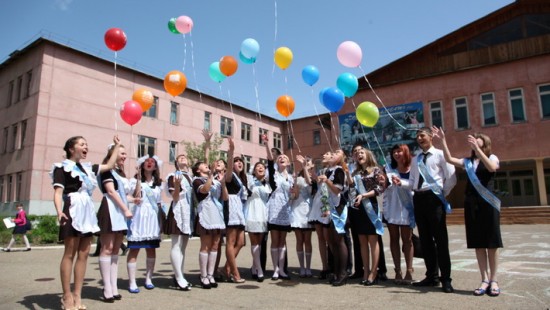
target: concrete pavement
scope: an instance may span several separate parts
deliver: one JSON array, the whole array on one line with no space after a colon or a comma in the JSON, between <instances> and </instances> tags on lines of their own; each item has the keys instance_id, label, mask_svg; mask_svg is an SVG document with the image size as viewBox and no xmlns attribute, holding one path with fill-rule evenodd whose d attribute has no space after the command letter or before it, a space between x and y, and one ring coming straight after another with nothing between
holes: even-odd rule
<instances>
[{"instance_id":1,"label":"concrete pavement","mask_svg":"<svg viewBox=\"0 0 550 310\"><path fill-rule=\"evenodd\" d=\"M319 309L334 308L361 309L375 307L400 309L549 309L550 302L550 225L503 225L502 229L504 248L500 252L499 282L502 292L500 297L473 296L472 292L481 283L474 252L466 248L464 226L449 226L453 285L456 293L446 294L439 288L419 288L410 286L396 285L391 281L382 282L371 287L360 286L357 280L349 280L347 286L333 287L315 278L302 279L298 277L298 263L294 249L295 239L292 233L287 237L289 263L292 281L271 281L271 260L268 253L266 279L262 284L250 279L251 254L249 246L244 247L237 260L242 276L247 280L244 284L222 283L217 289L205 290L194 286L189 293L172 289L172 270L169 258L170 242L163 242L157 253L156 269L153 281L157 288L149 291L143 288L145 267L145 253L141 250L138 260L138 284L142 291L138 294L127 293L127 276L125 258L120 257L119 286L123 299L112 304L105 304L99 298L102 293L97 258L89 257L82 302L90 309L302 309ZM0 252L0 270L3 281L0 282L0 309L60 309L61 287L59 277L59 264L62 254L62 246L49 247L35 247L29 252ZM189 241L186 260L186 278L198 286L198 257L199 239L195 238ZM391 279L394 274L389 245L389 238L386 231L384 238L388 275ZM425 271L423 259L414 258L415 280L422 279ZM314 249L312 267L316 275L321 266L314 235Z\"/></svg>"}]
</instances>

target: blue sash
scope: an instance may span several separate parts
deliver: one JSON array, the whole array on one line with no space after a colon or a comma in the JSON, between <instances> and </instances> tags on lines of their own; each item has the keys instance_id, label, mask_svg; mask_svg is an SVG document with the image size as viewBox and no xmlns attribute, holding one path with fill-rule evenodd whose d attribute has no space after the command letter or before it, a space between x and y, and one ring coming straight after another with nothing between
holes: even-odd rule
<instances>
[{"instance_id":1,"label":"blue sash","mask_svg":"<svg viewBox=\"0 0 550 310\"><path fill-rule=\"evenodd\" d=\"M483 186L475 173L472 160L466 158L463 159L466 171L470 181L481 197L500 213L500 208L501 202L490 190Z\"/></svg>"},{"instance_id":2,"label":"blue sash","mask_svg":"<svg viewBox=\"0 0 550 310\"><path fill-rule=\"evenodd\" d=\"M404 206L407 211L408 211L409 219L410 225L409 223L410 228L414 228L416 225L415 223L414 210L412 194L410 191L400 186L393 186L394 190L396 190L399 199ZM399 173L397 170L393 170L388 164L386 168L388 172L399 175Z\"/></svg>"},{"instance_id":3,"label":"blue sash","mask_svg":"<svg viewBox=\"0 0 550 310\"><path fill-rule=\"evenodd\" d=\"M77 172L80 176L82 180L86 185L86 189L89 196L92 196L93 192L94 186L92 182L89 178L88 174L80 169L76 163L74 164L73 170Z\"/></svg>"},{"instance_id":4,"label":"blue sash","mask_svg":"<svg viewBox=\"0 0 550 310\"><path fill-rule=\"evenodd\" d=\"M371 203L369 198L365 199L362 199L361 202L369 218L376 229L376 233L379 235L383 235L384 229L382 221L380 217L380 213L375 211ZM357 173L354 178L356 188L359 194L366 194L367 192L362 181L361 175Z\"/></svg>"},{"instance_id":5,"label":"blue sash","mask_svg":"<svg viewBox=\"0 0 550 310\"><path fill-rule=\"evenodd\" d=\"M159 208L156 201L155 196L152 190L147 183L143 182L142 181L141 186L142 188L145 193L145 197L146 196L154 211L158 214L159 210Z\"/></svg>"},{"instance_id":6,"label":"blue sash","mask_svg":"<svg viewBox=\"0 0 550 310\"><path fill-rule=\"evenodd\" d=\"M118 187L117 191L120 197L126 206L127 205L128 205L126 194L123 187L124 187L124 184L119 174L113 169L111 172L116 181L118 185ZM98 182L100 178L98 174Z\"/></svg>"},{"instance_id":7,"label":"blue sash","mask_svg":"<svg viewBox=\"0 0 550 310\"><path fill-rule=\"evenodd\" d=\"M347 206L344 206L341 214L339 215L336 209L337 208L332 208L330 214L333 223L336 230L338 234L345 234L345 226L347 218L348 210Z\"/></svg>"},{"instance_id":8,"label":"blue sash","mask_svg":"<svg viewBox=\"0 0 550 310\"><path fill-rule=\"evenodd\" d=\"M246 201L247 197L247 193L244 188L244 186L239 176L234 172L232 173L234 179L235 177L239 185L240 189L239 192L235 195L239 195L243 204L243 206Z\"/></svg>"},{"instance_id":9,"label":"blue sash","mask_svg":"<svg viewBox=\"0 0 550 310\"><path fill-rule=\"evenodd\" d=\"M451 212L451 208L450 204L446 201L442 188L439 187L436 182L433 178L429 173L427 167L424 163L420 158L420 156L417 156L417 161L420 175L424 178L424 182L428 185L430 189L442 202L444 206L445 210L446 213L450 214Z\"/></svg>"}]
</instances>

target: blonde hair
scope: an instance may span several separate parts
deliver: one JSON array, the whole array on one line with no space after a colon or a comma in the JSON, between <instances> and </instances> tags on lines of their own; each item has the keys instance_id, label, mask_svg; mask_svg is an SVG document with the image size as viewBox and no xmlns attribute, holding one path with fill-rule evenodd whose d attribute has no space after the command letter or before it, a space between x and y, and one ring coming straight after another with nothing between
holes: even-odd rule
<instances>
[{"instance_id":1,"label":"blonde hair","mask_svg":"<svg viewBox=\"0 0 550 310\"><path fill-rule=\"evenodd\" d=\"M364 172L365 171L369 173L371 173L372 172L374 168L378 167L378 165L375 158L373 153L370 150L363 148L358 151L359 152L365 152L366 156L366 161L363 168L363 165L357 165L356 169L353 173L353 175Z\"/></svg>"}]
</instances>

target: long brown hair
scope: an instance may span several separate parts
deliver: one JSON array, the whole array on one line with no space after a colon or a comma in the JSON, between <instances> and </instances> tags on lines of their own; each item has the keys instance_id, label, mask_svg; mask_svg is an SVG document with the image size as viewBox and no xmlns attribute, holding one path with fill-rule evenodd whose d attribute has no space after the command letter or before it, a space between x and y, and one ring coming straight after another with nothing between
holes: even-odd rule
<instances>
[{"instance_id":1,"label":"long brown hair","mask_svg":"<svg viewBox=\"0 0 550 310\"><path fill-rule=\"evenodd\" d=\"M114 145L110 145L108 149L108 151L106 155L102 161L102 164L106 164L108 162L112 155L115 149ZM127 177L126 176L124 172L124 167L121 167L115 166L115 170L117 173L123 177ZM125 147L121 144L120 143L118 150L121 148L123 148Z\"/></svg>"},{"instance_id":2,"label":"long brown hair","mask_svg":"<svg viewBox=\"0 0 550 310\"><path fill-rule=\"evenodd\" d=\"M356 169L353 173L353 175L356 175L365 171L368 173L372 172L374 167L375 168L379 166L378 165L375 158L373 153L369 150L365 148L363 148L358 151L360 152L365 152L366 156L366 163L365 161L366 168L363 167L363 165L358 164Z\"/></svg>"},{"instance_id":3,"label":"long brown hair","mask_svg":"<svg viewBox=\"0 0 550 310\"><path fill-rule=\"evenodd\" d=\"M490 137L484 134L478 132L473 134L473 137L477 139L481 139L483 142L483 146L480 147L480 148L484 154L488 157L492 154L491 141ZM475 151L472 150L471 154L472 158L476 158Z\"/></svg>"}]
</instances>

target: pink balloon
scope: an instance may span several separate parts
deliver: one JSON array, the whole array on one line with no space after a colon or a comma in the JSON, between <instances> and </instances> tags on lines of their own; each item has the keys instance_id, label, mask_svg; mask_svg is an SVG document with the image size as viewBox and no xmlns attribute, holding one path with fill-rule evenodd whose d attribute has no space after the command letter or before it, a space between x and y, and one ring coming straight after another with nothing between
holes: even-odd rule
<instances>
[{"instance_id":1,"label":"pink balloon","mask_svg":"<svg viewBox=\"0 0 550 310\"><path fill-rule=\"evenodd\" d=\"M181 16L176 19L176 23L175 24L176 28L180 33L184 34L188 33L192 30L193 26L193 21L190 17L186 16Z\"/></svg>"},{"instance_id":2,"label":"pink balloon","mask_svg":"<svg viewBox=\"0 0 550 310\"><path fill-rule=\"evenodd\" d=\"M120 115L124 122L125 122L131 126L139 122L142 116L143 111L139 103L135 101L131 100L127 100L129 101L124 102L120 110Z\"/></svg>"},{"instance_id":3,"label":"pink balloon","mask_svg":"<svg viewBox=\"0 0 550 310\"><path fill-rule=\"evenodd\" d=\"M338 46L337 53L337 57L340 63L345 66L350 68L357 67L361 64L362 56L362 51L359 45L352 41L345 41Z\"/></svg>"}]
</instances>

